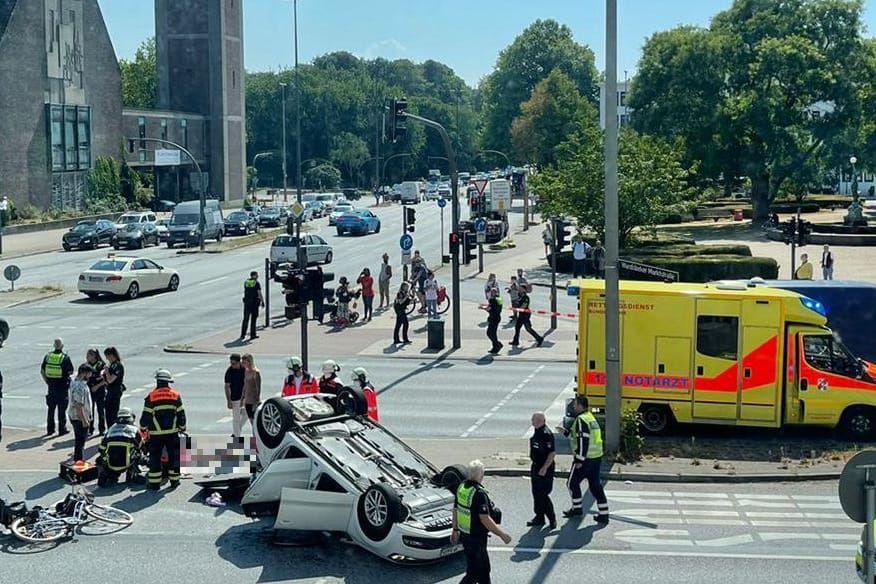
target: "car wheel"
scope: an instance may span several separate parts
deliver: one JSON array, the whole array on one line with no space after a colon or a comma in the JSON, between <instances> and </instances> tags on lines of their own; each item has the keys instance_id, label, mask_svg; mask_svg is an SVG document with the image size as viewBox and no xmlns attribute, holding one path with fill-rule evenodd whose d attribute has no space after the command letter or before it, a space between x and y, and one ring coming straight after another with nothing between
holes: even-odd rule
<instances>
[{"instance_id":1,"label":"car wheel","mask_svg":"<svg viewBox=\"0 0 876 584\"><path fill-rule=\"evenodd\" d=\"M441 487L446 488L455 495L459 487L468 477L467 468L463 465L452 465L444 468L432 481Z\"/></svg>"},{"instance_id":2,"label":"car wheel","mask_svg":"<svg viewBox=\"0 0 876 584\"><path fill-rule=\"evenodd\" d=\"M291 405L284 399L274 397L265 401L258 413L256 425L260 440L269 448L276 448L281 444L286 433L293 424L294 416Z\"/></svg>"},{"instance_id":3,"label":"car wheel","mask_svg":"<svg viewBox=\"0 0 876 584\"><path fill-rule=\"evenodd\" d=\"M140 289L139 291L139 286L137 282L132 282L130 285L126 294L126 297L131 300L136 299L139 295Z\"/></svg>"},{"instance_id":4,"label":"car wheel","mask_svg":"<svg viewBox=\"0 0 876 584\"><path fill-rule=\"evenodd\" d=\"M337 229L337 235L338 237L342 236L343 233L341 229Z\"/></svg>"},{"instance_id":5,"label":"car wheel","mask_svg":"<svg viewBox=\"0 0 876 584\"><path fill-rule=\"evenodd\" d=\"M848 408L843 414L839 424L839 428L845 439L852 441L870 441L876 433L876 417L873 409L863 406Z\"/></svg>"},{"instance_id":6,"label":"car wheel","mask_svg":"<svg viewBox=\"0 0 876 584\"><path fill-rule=\"evenodd\" d=\"M99 245L99 241L100 240L96 239L92 242L91 249L94 250L98 249Z\"/></svg>"},{"instance_id":7,"label":"car wheel","mask_svg":"<svg viewBox=\"0 0 876 584\"><path fill-rule=\"evenodd\" d=\"M325 260L324 264L330 264L333 258L333 255L331 251L330 251L326 253Z\"/></svg>"},{"instance_id":8,"label":"car wheel","mask_svg":"<svg viewBox=\"0 0 876 584\"><path fill-rule=\"evenodd\" d=\"M136 246L139 249L141 249L145 247L145 238L142 238L138 240L137 239Z\"/></svg>"},{"instance_id":9,"label":"car wheel","mask_svg":"<svg viewBox=\"0 0 876 584\"><path fill-rule=\"evenodd\" d=\"M361 389L352 387L344 387L337 393L336 404L336 413L340 415L348 415L352 416L361 415L366 415L368 412L368 405L364 393Z\"/></svg>"},{"instance_id":10,"label":"car wheel","mask_svg":"<svg viewBox=\"0 0 876 584\"><path fill-rule=\"evenodd\" d=\"M221 231L218 231L217 234L216 239L217 243L221 243L222 239L223 239L223 235Z\"/></svg>"},{"instance_id":11,"label":"car wheel","mask_svg":"<svg viewBox=\"0 0 876 584\"><path fill-rule=\"evenodd\" d=\"M169 281L168 288L169 291L175 291L178 289L179 285L179 279L178 275L174 274L175 275L172 275Z\"/></svg>"},{"instance_id":12,"label":"car wheel","mask_svg":"<svg viewBox=\"0 0 876 584\"><path fill-rule=\"evenodd\" d=\"M357 507L357 514L360 528L365 536L374 541L381 541L389 535L393 524L401 520L404 516L404 510L399 496L392 488L387 485L379 483L370 486L360 497Z\"/></svg>"},{"instance_id":13,"label":"car wheel","mask_svg":"<svg viewBox=\"0 0 876 584\"><path fill-rule=\"evenodd\" d=\"M174 246L174 244L169 241L166 244L166 245L168 249L172 249Z\"/></svg>"},{"instance_id":14,"label":"car wheel","mask_svg":"<svg viewBox=\"0 0 876 584\"><path fill-rule=\"evenodd\" d=\"M64 250L69 252L71 249L70 245L63 243L62 246Z\"/></svg>"},{"instance_id":15,"label":"car wheel","mask_svg":"<svg viewBox=\"0 0 876 584\"><path fill-rule=\"evenodd\" d=\"M8 339L9 333L9 327L8 323L4 320L0 318L0 346L1 348L6 339Z\"/></svg>"},{"instance_id":16,"label":"car wheel","mask_svg":"<svg viewBox=\"0 0 876 584\"><path fill-rule=\"evenodd\" d=\"M374 233L380 233L381 226L381 222L380 224L379 220L375 229Z\"/></svg>"}]
</instances>

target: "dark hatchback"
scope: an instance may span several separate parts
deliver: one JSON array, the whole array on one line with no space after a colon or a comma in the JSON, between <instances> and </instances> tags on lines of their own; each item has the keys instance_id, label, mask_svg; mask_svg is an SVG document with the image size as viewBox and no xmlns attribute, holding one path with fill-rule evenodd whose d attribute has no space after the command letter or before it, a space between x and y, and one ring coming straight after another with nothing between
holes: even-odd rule
<instances>
[{"instance_id":1,"label":"dark hatchback","mask_svg":"<svg viewBox=\"0 0 876 584\"><path fill-rule=\"evenodd\" d=\"M116 226L110 221L101 219L94 221L81 221L62 236L62 246L65 251L69 251L74 248L81 249L95 249L102 244L111 244L111 241L116 232Z\"/></svg>"},{"instance_id":2,"label":"dark hatchback","mask_svg":"<svg viewBox=\"0 0 876 584\"><path fill-rule=\"evenodd\" d=\"M276 207L264 207L259 214L259 225L279 227L284 221L283 215L280 209Z\"/></svg>"},{"instance_id":3,"label":"dark hatchback","mask_svg":"<svg viewBox=\"0 0 876 584\"><path fill-rule=\"evenodd\" d=\"M231 213L225 218L224 225L224 231L225 235L234 235L232 234L246 235L250 233L257 233L259 226L258 220L252 212L244 211L236 211Z\"/></svg>"},{"instance_id":4,"label":"dark hatchback","mask_svg":"<svg viewBox=\"0 0 876 584\"><path fill-rule=\"evenodd\" d=\"M115 249L122 247L133 248L142 248L150 244L159 245L160 237L157 227L152 223L131 223L125 226L125 228L118 231L112 239L112 244Z\"/></svg>"}]
</instances>

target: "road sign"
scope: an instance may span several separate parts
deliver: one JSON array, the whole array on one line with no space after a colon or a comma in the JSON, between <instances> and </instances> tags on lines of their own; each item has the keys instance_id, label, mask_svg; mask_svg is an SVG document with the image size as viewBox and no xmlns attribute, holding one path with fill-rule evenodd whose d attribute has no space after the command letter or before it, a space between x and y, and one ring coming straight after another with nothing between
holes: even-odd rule
<instances>
[{"instance_id":1,"label":"road sign","mask_svg":"<svg viewBox=\"0 0 876 584\"><path fill-rule=\"evenodd\" d=\"M447 203L446 199L442 198L438 198L440 199L437 199L437 203L438 207L443 209L447 204Z\"/></svg>"},{"instance_id":2,"label":"road sign","mask_svg":"<svg viewBox=\"0 0 876 584\"><path fill-rule=\"evenodd\" d=\"M11 288L14 292L14 281L19 279L21 273L20 269L17 265L11 264L4 269L4 275L7 280L11 282ZM0 344L2 344L2 340L0 340Z\"/></svg>"},{"instance_id":3,"label":"road sign","mask_svg":"<svg viewBox=\"0 0 876 584\"><path fill-rule=\"evenodd\" d=\"M410 249L407 249L402 251L402 264L405 265L410 265L412 262L411 253Z\"/></svg>"},{"instance_id":4,"label":"road sign","mask_svg":"<svg viewBox=\"0 0 876 584\"><path fill-rule=\"evenodd\" d=\"M485 231L478 231L476 234L476 241L479 245L486 242L486 235Z\"/></svg>"},{"instance_id":5,"label":"road sign","mask_svg":"<svg viewBox=\"0 0 876 584\"><path fill-rule=\"evenodd\" d=\"M866 512L865 481L869 472L870 480L876 480L876 468L867 468L876 465L876 450L869 449L860 452L847 462L841 474L838 491L841 506L848 517L854 521L860 523L866 523Z\"/></svg>"},{"instance_id":6,"label":"road sign","mask_svg":"<svg viewBox=\"0 0 876 584\"><path fill-rule=\"evenodd\" d=\"M679 281L679 272L675 271L622 259L618 259L618 266L620 274L623 279L627 279L677 282Z\"/></svg>"},{"instance_id":7,"label":"road sign","mask_svg":"<svg viewBox=\"0 0 876 584\"><path fill-rule=\"evenodd\" d=\"M480 218L475 221L475 231L478 233L485 233L487 228L487 222L484 218Z\"/></svg>"},{"instance_id":8,"label":"road sign","mask_svg":"<svg viewBox=\"0 0 876 584\"><path fill-rule=\"evenodd\" d=\"M181 151L173 149L157 149L154 153L154 166L179 166L181 163Z\"/></svg>"},{"instance_id":9,"label":"road sign","mask_svg":"<svg viewBox=\"0 0 876 584\"><path fill-rule=\"evenodd\" d=\"M305 208L305 206L301 202L295 201L290 207L290 211L294 219L298 220L302 218Z\"/></svg>"},{"instance_id":10,"label":"road sign","mask_svg":"<svg viewBox=\"0 0 876 584\"><path fill-rule=\"evenodd\" d=\"M410 234L406 234L402 235L399 241L400 247L403 251L410 251L414 244L413 238Z\"/></svg>"},{"instance_id":11,"label":"road sign","mask_svg":"<svg viewBox=\"0 0 876 584\"><path fill-rule=\"evenodd\" d=\"M493 211L508 211L511 207L511 187L510 182L506 179L495 179L490 182L490 198Z\"/></svg>"},{"instance_id":12,"label":"road sign","mask_svg":"<svg viewBox=\"0 0 876 584\"><path fill-rule=\"evenodd\" d=\"M476 188L478 195L483 195L485 188L489 181L486 179L476 179L471 181L471 185L472 185Z\"/></svg>"}]
</instances>

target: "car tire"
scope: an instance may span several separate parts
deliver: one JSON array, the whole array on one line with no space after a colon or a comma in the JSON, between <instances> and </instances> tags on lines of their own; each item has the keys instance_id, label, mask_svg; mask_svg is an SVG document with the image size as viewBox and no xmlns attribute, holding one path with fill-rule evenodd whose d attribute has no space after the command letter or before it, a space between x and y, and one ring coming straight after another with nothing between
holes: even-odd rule
<instances>
[{"instance_id":1,"label":"car tire","mask_svg":"<svg viewBox=\"0 0 876 584\"><path fill-rule=\"evenodd\" d=\"M329 264L332 262L333 256L332 252L330 251L326 253L324 264Z\"/></svg>"},{"instance_id":2,"label":"car tire","mask_svg":"<svg viewBox=\"0 0 876 584\"><path fill-rule=\"evenodd\" d=\"M62 246L64 250L65 251L69 252L71 249L70 245L63 243Z\"/></svg>"},{"instance_id":3,"label":"car tire","mask_svg":"<svg viewBox=\"0 0 876 584\"><path fill-rule=\"evenodd\" d=\"M434 481L438 486L448 489L451 493L455 495L459 487L464 481L468 479L468 473L467 468L463 465L458 464L445 467L435 478Z\"/></svg>"},{"instance_id":4,"label":"car tire","mask_svg":"<svg viewBox=\"0 0 876 584\"><path fill-rule=\"evenodd\" d=\"M404 508L401 503L401 498L390 486L381 483L370 485L360 497L357 506L357 514L360 530L370 541L383 541L391 531L393 525L404 518Z\"/></svg>"},{"instance_id":5,"label":"car tire","mask_svg":"<svg viewBox=\"0 0 876 584\"><path fill-rule=\"evenodd\" d=\"M3 344L8 338L9 334L9 325L6 320L0 319L0 348Z\"/></svg>"},{"instance_id":6,"label":"car tire","mask_svg":"<svg viewBox=\"0 0 876 584\"><path fill-rule=\"evenodd\" d=\"M337 236L340 237L341 237L343 233L341 229L337 229Z\"/></svg>"},{"instance_id":7,"label":"car tire","mask_svg":"<svg viewBox=\"0 0 876 584\"><path fill-rule=\"evenodd\" d=\"M179 276L175 274L170 277L168 287L168 291L177 291L179 286Z\"/></svg>"},{"instance_id":8,"label":"car tire","mask_svg":"<svg viewBox=\"0 0 876 584\"><path fill-rule=\"evenodd\" d=\"M871 408L864 406L855 406L845 410L840 420L838 427L844 439L856 442L871 441L876 433L876 412Z\"/></svg>"},{"instance_id":9,"label":"car tire","mask_svg":"<svg viewBox=\"0 0 876 584\"><path fill-rule=\"evenodd\" d=\"M168 249L172 249L174 246L174 244L168 241L166 244L166 245Z\"/></svg>"},{"instance_id":10,"label":"car tire","mask_svg":"<svg viewBox=\"0 0 876 584\"><path fill-rule=\"evenodd\" d=\"M129 300L133 300L138 297L140 291L138 282L132 282L129 287L125 295Z\"/></svg>"},{"instance_id":11,"label":"car tire","mask_svg":"<svg viewBox=\"0 0 876 584\"><path fill-rule=\"evenodd\" d=\"M285 399L273 397L265 401L258 412L256 422L256 427L259 437L264 445L269 448L276 448L281 444L286 434L294 422L294 416L291 405Z\"/></svg>"},{"instance_id":12,"label":"car tire","mask_svg":"<svg viewBox=\"0 0 876 584\"><path fill-rule=\"evenodd\" d=\"M662 404L644 404L639 408L639 413L641 417L641 427L648 435L661 435L666 433L672 425L674 419L668 407Z\"/></svg>"},{"instance_id":13,"label":"car tire","mask_svg":"<svg viewBox=\"0 0 876 584\"><path fill-rule=\"evenodd\" d=\"M136 245L137 249L143 249L145 246L145 237L138 240Z\"/></svg>"},{"instance_id":14,"label":"car tire","mask_svg":"<svg viewBox=\"0 0 876 584\"><path fill-rule=\"evenodd\" d=\"M376 233L380 233L381 225L382 224L378 221L377 225L374 232L376 235Z\"/></svg>"},{"instance_id":15,"label":"car tire","mask_svg":"<svg viewBox=\"0 0 876 584\"><path fill-rule=\"evenodd\" d=\"M347 415L356 416L367 415L368 411L368 404L362 389L346 386L339 391L335 400L335 410L338 415Z\"/></svg>"},{"instance_id":16,"label":"car tire","mask_svg":"<svg viewBox=\"0 0 876 584\"><path fill-rule=\"evenodd\" d=\"M221 231L218 231L217 234L216 239L217 243L221 243L222 239L223 239L223 235Z\"/></svg>"}]
</instances>

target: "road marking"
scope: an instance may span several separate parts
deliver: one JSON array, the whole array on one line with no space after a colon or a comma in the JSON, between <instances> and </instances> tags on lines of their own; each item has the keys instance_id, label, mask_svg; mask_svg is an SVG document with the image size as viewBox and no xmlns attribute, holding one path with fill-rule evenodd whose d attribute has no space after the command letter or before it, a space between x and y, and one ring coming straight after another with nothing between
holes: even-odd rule
<instances>
[{"instance_id":1,"label":"road marking","mask_svg":"<svg viewBox=\"0 0 876 584\"><path fill-rule=\"evenodd\" d=\"M176 377L183 377L188 375L190 373L185 371L176 374Z\"/></svg>"},{"instance_id":2,"label":"road marking","mask_svg":"<svg viewBox=\"0 0 876 584\"><path fill-rule=\"evenodd\" d=\"M505 404L516 394L546 366L544 365L539 365L531 375L518 385L515 389L510 392L500 400L499 404L486 413L470 427L465 432L461 434L460 438L466 438L475 431L485 422L501 407Z\"/></svg>"},{"instance_id":3,"label":"road marking","mask_svg":"<svg viewBox=\"0 0 876 584\"><path fill-rule=\"evenodd\" d=\"M849 563L849 557L832 556L755 554L747 553L707 552L668 551L622 550L567 548L526 548L506 546L488 546L489 552L504 553L558 554L606 556L646 556L729 559L770 560L788 561L835 562Z\"/></svg>"},{"instance_id":4,"label":"road marking","mask_svg":"<svg viewBox=\"0 0 876 584\"><path fill-rule=\"evenodd\" d=\"M6 399L31 399L31 396L25 396L13 395L5 394L4 397Z\"/></svg>"},{"instance_id":5,"label":"road marking","mask_svg":"<svg viewBox=\"0 0 876 584\"><path fill-rule=\"evenodd\" d=\"M566 400L572 397L572 392L576 386L575 381L570 381L560 392L549 406L544 412L548 427L553 427L561 422L565 415L566 407ZM533 430L531 425L521 438L528 439L532 436Z\"/></svg>"},{"instance_id":6,"label":"road marking","mask_svg":"<svg viewBox=\"0 0 876 584\"><path fill-rule=\"evenodd\" d=\"M226 275L199 283L198 285L200 286L209 285L223 280L228 278L229 276Z\"/></svg>"}]
</instances>

